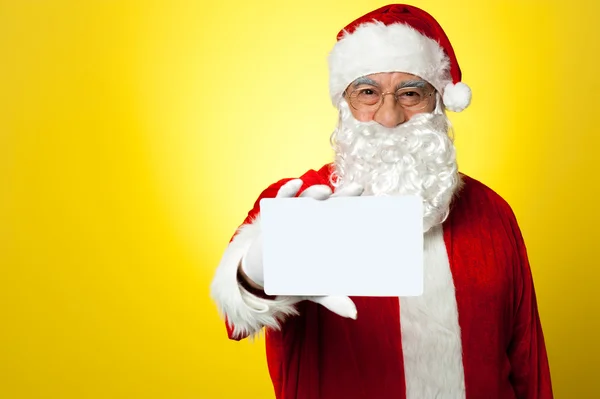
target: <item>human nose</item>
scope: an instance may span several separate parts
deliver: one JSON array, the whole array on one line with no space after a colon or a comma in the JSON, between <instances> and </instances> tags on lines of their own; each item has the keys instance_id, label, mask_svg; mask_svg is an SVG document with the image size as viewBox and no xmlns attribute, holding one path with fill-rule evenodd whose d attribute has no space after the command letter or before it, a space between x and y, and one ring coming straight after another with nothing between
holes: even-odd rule
<instances>
[{"instance_id":1,"label":"human nose","mask_svg":"<svg viewBox=\"0 0 600 399\"><path fill-rule=\"evenodd\" d=\"M406 117L404 109L397 104L394 97L394 93L385 93L382 96L382 103L379 109L374 114L373 120L382 125L388 128L392 128L397 126L405 122L407 118ZM386 98L388 94L392 95L392 97L386 101Z\"/></svg>"}]
</instances>

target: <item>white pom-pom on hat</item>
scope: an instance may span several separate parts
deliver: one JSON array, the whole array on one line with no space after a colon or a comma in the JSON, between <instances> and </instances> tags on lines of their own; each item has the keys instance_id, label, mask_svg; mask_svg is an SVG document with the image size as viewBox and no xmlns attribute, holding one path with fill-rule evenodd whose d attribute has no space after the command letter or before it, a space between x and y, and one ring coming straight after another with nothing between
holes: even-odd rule
<instances>
[{"instance_id":1,"label":"white pom-pom on hat","mask_svg":"<svg viewBox=\"0 0 600 399\"><path fill-rule=\"evenodd\" d=\"M469 106L472 97L472 93L470 87L464 83L459 82L455 84L453 83L448 83L445 87L443 93L442 99L445 107L451 111L456 112L460 112Z\"/></svg>"}]
</instances>

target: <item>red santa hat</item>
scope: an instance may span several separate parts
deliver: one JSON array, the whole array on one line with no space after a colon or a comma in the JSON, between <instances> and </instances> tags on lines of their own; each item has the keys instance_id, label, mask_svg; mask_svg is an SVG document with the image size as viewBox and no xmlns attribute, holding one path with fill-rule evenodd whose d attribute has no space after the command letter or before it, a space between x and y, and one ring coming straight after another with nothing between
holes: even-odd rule
<instances>
[{"instance_id":1,"label":"red santa hat","mask_svg":"<svg viewBox=\"0 0 600 399\"><path fill-rule=\"evenodd\" d=\"M402 72L416 75L429 82L442 96L444 106L451 111L460 112L471 103L471 89L461 81L461 70L450 42L442 28L433 17L421 9L408 5L396 4L385 6L369 13L353 21L337 35L338 40L329 56L330 86L330 94L334 105L338 105L347 86L359 77L379 72Z\"/></svg>"}]
</instances>

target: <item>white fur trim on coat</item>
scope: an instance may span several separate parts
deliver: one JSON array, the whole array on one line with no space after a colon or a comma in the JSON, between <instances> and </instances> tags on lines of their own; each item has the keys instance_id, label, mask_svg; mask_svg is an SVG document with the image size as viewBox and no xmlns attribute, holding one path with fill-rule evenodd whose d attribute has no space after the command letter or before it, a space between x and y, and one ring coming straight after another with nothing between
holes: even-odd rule
<instances>
[{"instance_id":1,"label":"white fur trim on coat","mask_svg":"<svg viewBox=\"0 0 600 399\"><path fill-rule=\"evenodd\" d=\"M345 89L357 78L374 73L389 72L401 72L408 73L418 76L432 84L437 91L442 94L447 84L452 82L449 70L450 66L449 60L442 48L437 42L425 36L410 26L400 23L388 25L377 22L363 24L350 34L345 34L335 45L329 56L330 88L330 95L333 103L337 107Z\"/></svg>"},{"instance_id":2,"label":"white fur trim on coat","mask_svg":"<svg viewBox=\"0 0 600 399\"><path fill-rule=\"evenodd\" d=\"M464 369L462 359L462 344L455 290L441 224L437 225L424 235L424 292L422 296L412 297L401 297L400 302L400 310L402 341L407 399L440 398L465 399Z\"/></svg>"},{"instance_id":3,"label":"white fur trim on coat","mask_svg":"<svg viewBox=\"0 0 600 399\"><path fill-rule=\"evenodd\" d=\"M211 297L216 303L222 317L227 318L228 323L233 329L233 337L242 338L248 335L253 336L258 335L263 327L268 327L276 329L280 328L280 324L287 316L299 314L294 305L299 301L295 298L279 297L273 300L265 299L255 296L240 286L237 280L237 274L239 265L254 239L260 234L260 220L258 217L253 223L242 225L226 250L217 269L211 285Z\"/></svg>"}]
</instances>

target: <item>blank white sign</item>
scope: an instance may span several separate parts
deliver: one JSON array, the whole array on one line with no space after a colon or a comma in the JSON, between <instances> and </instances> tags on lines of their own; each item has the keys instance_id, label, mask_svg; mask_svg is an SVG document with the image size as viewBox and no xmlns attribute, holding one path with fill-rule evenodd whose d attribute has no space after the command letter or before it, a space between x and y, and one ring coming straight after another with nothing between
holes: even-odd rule
<instances>
[{"instance_id":1,"label":"blank white sign","mask_svg":"<svg viewBox=\"0 0 600 399\"><path fill-rule=\"evenodd\" d=\"M322 201L309 198L274 198L262 199L260 203L263 244L265 293L272 295L288 295L415 296L423 294L423 217L422 198L415 196L366 196L332 198Z\"/></svg>"}]
</instances>

